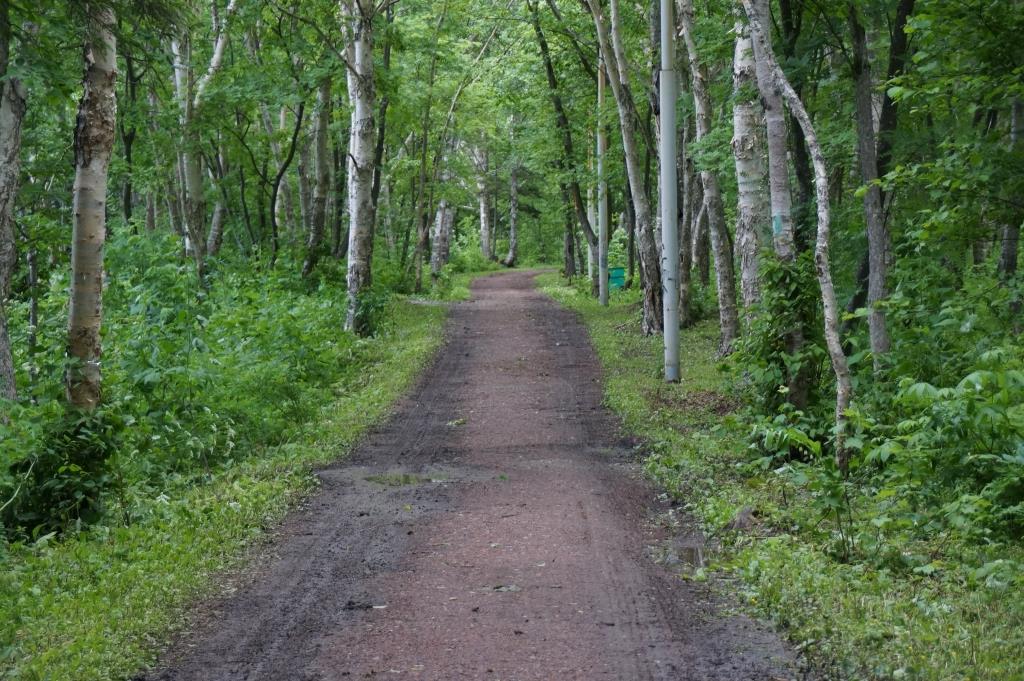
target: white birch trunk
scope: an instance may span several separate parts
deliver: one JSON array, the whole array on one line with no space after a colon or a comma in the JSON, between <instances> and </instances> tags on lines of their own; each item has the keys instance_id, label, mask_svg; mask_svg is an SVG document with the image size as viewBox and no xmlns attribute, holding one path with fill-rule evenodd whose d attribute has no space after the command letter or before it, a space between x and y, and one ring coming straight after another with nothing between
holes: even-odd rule
<instances>
[{"instance_id":1,"label":"white birch trunk","mask_svg":"<svg viewBox=\"0 0 1024 681\"><path fill-rule=\"evenodd\" d=\"M768 152L769 192L773 246L776 254L782 261L791 262L796 258L788 161L787 132L783 99L757 41L753 41L756 77L765 113L766 136ZM759 16L768 17L767 0L755 0L747 11L757 11Z\"/></svg>"},{"instance_id":2,"label":"white birch trunk","mask_svg":"<svg viewBox=\"0 0 1024 681\"><path fill-rule=\"evenodd\" d=\"M587 278L593 281L597 275L595 268L598 259L596 256L597 244L593 244L587 241ZM588 187L587 192L587 215L591 225L597 224L597 215L594 203L594 191L592 187Z\"/></svg>"},{"instance_id":3,"label":"white birch trunk","mask_svg":"<svg viewBox=\"0 0 1024 681\"><path fill-rule=\"evenodd\" d=\"M740 263L740 277L742 301L749 321L752 307L759 301L758 257L761 235L767 232L769 209L766 187L766 173L764 163L764 143L761 122L762 113L757 93L756 68L748 27L744 21L738 20L735 27L736 37L733 76L733 113L734 133L732 144L738 187L738 209L736 229L736 240Z\"/></svg>"},{"instance_id":4,"label":"white birch trunk","mask_svg":"<svg viewBox=\"0 0 1024 681\"><path fill-rule=\"evenodd\" d=\"M85 72L75 131L75 178L73 188L73 221L69 315L67 344L68 366L65 383L67 400L72 407L88 411L94 410L101 400L101 335L103 275L103 249L105 237L106 204L109 166L115 136L116 108L116 60L115 17L113 9L88 7L92 20L84 51Z\"/></svg>"},{"instance_id":5,"label":"white birch trunk","mask_svg":"<svg viewBox=\"0 0 1024 681\"><path fill-rule=\"evenodd\" d=\"M439 201L435 219L432 237L431 264L431 276L436 280L449 260L450 252L450 238L455 214L455 210L445 197Z\"/></svg>"},{"instance_id":6,"label":"white birch trunk","mask_svg":"<svg viewBox=\"0 0 1024 681\"><path fill-rule=\"evenodd\" d=\"M477 198L479 210L479 242L481 253L485 259L490 260L492 252L491 245L491 231L488 188L487 184L488 156L486 151L474 147L471 151L476 172L476 180Z\"/></svg>"},{"instance_id":7,"label":"white birch trunk","mask_svg":"<svg viewBox=\"0 0 1024 681\"><path fill-rule=\"evenodd\" d=\"M720 322L720 337L719 352L724 355L731 352L738 333L738 318L735 295L735 279L731 244L725 222L724 208L717 176L714 172L706 169L699 171L704 192L704 203L707 209L708 229L714 258ZM700 141L711 133L712 110L708 91L706 70L700 61L693 34L693 13L692 0L679 0L679 21L689 57L692 85L696 114L696 140Z\"/></svg>"},{"instance_id":8,"label":"white birch trunk","mask_svg":"<svg viewBox=\"0 0 1024 681\"><path fill-rule=\"evenodd\" d=\"M517 261L518 238L518 168L514 161L510 171L509 186L509 248L503 263L506 267L513 267Z\"/></svg>"},{"instance_id":9,"label":"white birch trunk","mask_svg":"<svg viewBox=\"0 0 1024 681\"><path fill-rule=\"evenodd\" d=\"M362 335L373 330L368 327L368 320L362 318L360 307L361 296L370 285L375 215L372 197L372 185L376 130L376 104L372 22L375 5L374 0L340 0L346 39L346 54L348 61L347 80L351 109L351 118L348 169L348 196L350 223L347 273L348 301L345 329Z\"/></svg>"},{"instance_id":10,"label":"white birch trunk","mask_svg":"<svg viewBox=\"0 0 1024 681\"><path fill-rule=\"evenodd\" d=\"M831 274L829 255L830 227L830 209L828 176L823 153L810 118L801 101L775 59L770 42L751 0L741 0L750 21L753 39L759 50L759 59L763 57L775 87L780 91L786 103L802 129L811 154L814 169L817 206L817 230L814 259L821 293L824 315L824 334L837 383L835 415L835 458L838 469L845 475L848 471L849 453L845 445L847 418L846 412L852 400L852 384L849 366L839 334L839 310Z\"/></svg>"}]
</instances>

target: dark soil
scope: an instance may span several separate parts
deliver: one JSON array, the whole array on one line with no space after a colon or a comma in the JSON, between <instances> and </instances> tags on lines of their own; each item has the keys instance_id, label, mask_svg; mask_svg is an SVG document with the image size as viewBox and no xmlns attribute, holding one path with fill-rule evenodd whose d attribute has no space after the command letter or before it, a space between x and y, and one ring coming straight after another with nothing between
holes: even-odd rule
<instances>
[{"instance_id":1,"label":"dark soil","mask_svg":"<svg viewBox=\"0 0 1024 681\"><path fill-rule=\"evenodd\" d=\"M512 272L477 280L472 300L453 307L446 344L416 390L400 404L391 421L371 434L352 456L318 472L323 485L305 506L289 516L257 566L233 594L199 608L194 629L167 654L164 668L147 677L154 680L331 680L374 678L531 680L550 679L682 679L763 680L796 678L794 658L773 632L744 616L728 613L708 585L677 576L701 550L669 536L655 518L669 509L640 477L629 446L616 435L616 419L602 408L599 368L585 331L575 317L535 290L529 273ZM691 547L663 561L665 543Z\"/></svg>"}]
</instances>

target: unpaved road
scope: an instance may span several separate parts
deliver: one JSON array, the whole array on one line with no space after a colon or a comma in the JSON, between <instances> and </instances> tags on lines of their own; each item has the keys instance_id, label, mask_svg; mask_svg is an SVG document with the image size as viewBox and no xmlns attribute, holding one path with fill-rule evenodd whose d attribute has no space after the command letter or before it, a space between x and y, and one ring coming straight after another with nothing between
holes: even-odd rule
<instances>
[{"instance_id":1,"label":"unpaved road","mask_svg":"<svg viewBox=\"0 0 1024 681\"><path fill-rule=\"evenodd\" d=\"M472 301L455 305L448 323L448 341L416 390L401 403L390 422L373 432L351 457L321 471L322 489L285 522L260 564L233 595L200 607L197 626L166 655L165 667L147 678L165 680L327 681L370 678L515 681L561 679L680 679L763 680L796 678L791 655L775 635L743 616L727 615L705 585L684 581L649 558L651 545L665 538L651 518L660 511L655 492L640 480L628 447L616 437L616 420L602 408L598 365L585 331L575 317L535 290L530 273L512 272L477 280Z\"/></svg>"}]
</instances>

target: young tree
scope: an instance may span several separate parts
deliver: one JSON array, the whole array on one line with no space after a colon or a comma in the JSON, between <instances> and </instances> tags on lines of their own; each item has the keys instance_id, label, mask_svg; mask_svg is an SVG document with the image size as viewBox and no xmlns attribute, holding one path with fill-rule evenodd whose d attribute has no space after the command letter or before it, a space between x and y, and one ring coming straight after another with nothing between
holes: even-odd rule
<instances>
[{"instance_id":1,"label":"young tree","mask_svg":"<svg viewBox=\"0 0 1024 681\"><path fill-rule=\"evenodd\" d=\"M67 400L71 406L86 411L93 411L101 400L101 373L100 368L103 277L103 251L105 236L106 206L109 165L115 136L116 102L116 47L114 10L98 4L87 5L88 27L84 47L83 93L79 105L74 139L75 165L70 293L67 352L69 362L65 381Z\"/></svg>"}]
</instances>

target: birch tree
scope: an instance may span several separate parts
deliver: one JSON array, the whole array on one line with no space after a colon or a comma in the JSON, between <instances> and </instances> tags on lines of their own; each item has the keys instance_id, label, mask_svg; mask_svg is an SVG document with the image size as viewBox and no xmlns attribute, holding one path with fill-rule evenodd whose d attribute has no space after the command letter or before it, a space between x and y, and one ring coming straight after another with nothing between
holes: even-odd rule
<instances>
[{"instance_id":1,"label":"birch tree","mask_svg":"<svg viewBox=\"0 0 1024 681\"><path fill-rule=\"evenodd\" d=\"M490 201L488 181L489 156L486 149L474 146L469 150L476 172L475 184L479 213L479 245L482 256L489 261L492 256L490 210Z\"/></svg>"},{"instance_id":2,"label":"birch tree","mask_svg":"<svg viewBox=\"0 0 1024 681\"><path fill-rule=\"evenodd\" d=\"M86 411L93 411L101 400L101 329L104 268L103 263L108 172L115 135L116 103L116 63L115 14L109 7L89 5L86 11L89 23L84 49L83 93L79 104L74 139L75 167L71 263L71 279L67 344L68 365L65 382L67 400L71 406Z\"/></svg>"},{"instance_id":3,"label":"birch tree","mask_svg":"<svg viewBox=\"0 0 1024 681\"><path fill-rule=\"evenodd\" d=\"M853 390L849 366L839 334L839 309L832 279L829 255L830 237L830 213L829 180L823 153L810 118L803 104L775 59L770 40L752 0L741 0L751 26L752 37L758 47L757 58L761 61L773 87L778 90L800 125L812 157L817 205L817 229L814 258L817 277L820 288L824 315L824 334L836 381L835 426L835 457L837 468L846 475L850 455L845 443L846 438L847 410L851 404Z\"/></svg>"},{"instance_id":4,"label":"birch tree","mask_svg":"<svg viewBox=\"0 0 1024 681\"><path fill-rule=\"evenodd\" d=\"M700 170L709 235L714 258L719 310L720 334L719 352L724 355L730 353L739 331L735 294L735 279L731 243L726 226L721 190L715 171L706 168ZM696 113L696 138L699 142L711 133L712 112L710 97L707 87L707 72L700 60L693 32L693 13L692 0L679 0L679 20L689 59L693 94Z\"/></svg>"},{"instance_id":5,"label":"birch tree","mask_svg":"<svg viewBox=\"0 0 1024 681\"><path fill-rule=\"evenodd\" d=\"M643 177L635 135L639 122L636 117L635 106L629 83L629 65L626 59L622 38L621 21L619 15L618 0L610 0L610 25L606 26L604 11L598 0L585 0L594 21L601 54L608 71L609 83L618 109L621 135L635 218L643 291L641 329L646 335L662 331L662 292L659 257L656 245L650 203L643 189Z\"/></svg>"},{"instance_id":6,"label":"birch tree","mask_svg":"<svg viewBox=\"0 0 1024 681\"><path fill-rule=\"evenodd\" d=\"M228 43L228 23L238 6L238 0L230 0L222 16L217 7L217 0L212 0L211 11L214 37L211 57L205 72L196 80L193 64L193 50L191 33L187 31L171 43L174 60L174 81L176 95L179 103L182 138L179 156L183 185L183 212L187 241L187 248L192 254L200 281L204 280L206 253L206 212L202 166L201 143L197 121L209 85L222 66Z\"/></svg>"},{"instance_id":7,"label":"birch tree","mask_svg":"<svg viewBox=\"0 0 1024 681\"><path fill-rule=\"evenodd\" d=\"M863 188L863 204L867 235L869 268L867 305L868 311L869 339L875 371L881 369L883 356L890 350L890 340L886 325L886 316L881 304L887 293L887 257L889 250L889 239L883 216L881 189L878 182L878 165L873 98L875 87L872 72L866 32L860 20L857 7L852 2L848 5L849 21L853 46L853 71L855 79L855 101L857 128L857 151Z\"/></svg>"},{"instance_id":8,"label":"birch tree","mask_svg":"<svg viewBox=\"0 0 1024 681\"><path fill-rule=\"evenodd\" d=\"M361 296L370 285L375 215L372 197L373 165L375 154L376 120L376 95L373 48L373 20L377 10L374 0L340 0L344 34L346 39L347 81L351 110L351 118L348 159L348 198L350 222L347 271L348 301L345 329L362 334L372 331L361 313Z\"/></svg>"},{"instance_id":9,"label":"birch tree","mask_svg":"<svg viewBox=\"0 0 1024 681\"><path fill-rule=\"evenodd\" d=\"M732 147L736 171L738 189L736 233L736 241L740 264L740 287L743 305L749 317L751 308L759 301L758 258L762 234L767 232L769 207L766 192L766 172L763 160L764 155L763 114L757 92L756 67L748 25L739 17L735 25L736 36L733 69L733 130Z\"/></svg>"}]
</instances>

